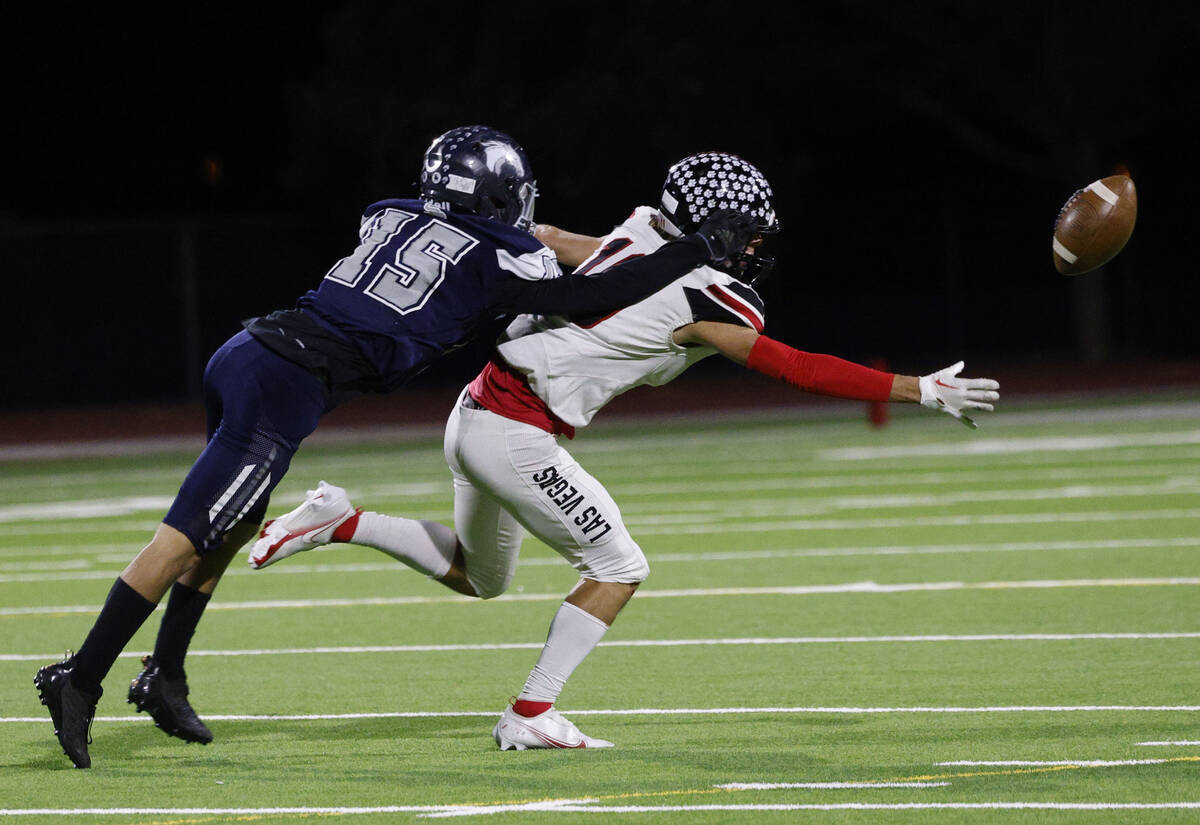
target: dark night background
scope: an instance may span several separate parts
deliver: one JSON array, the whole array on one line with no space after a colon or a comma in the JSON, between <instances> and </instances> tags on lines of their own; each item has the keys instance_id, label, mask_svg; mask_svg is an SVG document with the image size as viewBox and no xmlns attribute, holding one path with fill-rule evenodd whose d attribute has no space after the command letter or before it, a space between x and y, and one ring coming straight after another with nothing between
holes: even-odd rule
<instances>
[{"instance_id":1,"label":"dark night background","mask_svg":"<svg viewBox=\"0 0 1200 825\"><path fill-rule=\"evenodd\" d=\"M452 126L486 122L523 142L539 180L538 220L601 235L639 204L653 204L670 162L712 147L746 156L771 179L785 233L771 242L781 267L764 292L769 334L795 346L864 361L884 355L901 372L929 371L964 357L970 374L1015 374L1052 364L1097 370L1166 363L1200 374L1195 200L1200 13L1188 3L832 2L823 4L659 3L554 4L518 0L497 5L353 2L300 5L53 7L53 11L8 10L4 36L6 144L0 222L6 312L4 410L135 401L174 402L196 397L204 360L247 317L288 306L354 246L360 209L377 198L410 194L428 140ZM1128 170L1139 188L1139 222L1127 250L1102 270L1069 280L1053 271L1049 246L1054 216L1072 191L1117 170ZM458 383L474 374L487 345L456 354L420 383ZM697 378L729 368L710 359Z\"/></svg>"}]
</instances>

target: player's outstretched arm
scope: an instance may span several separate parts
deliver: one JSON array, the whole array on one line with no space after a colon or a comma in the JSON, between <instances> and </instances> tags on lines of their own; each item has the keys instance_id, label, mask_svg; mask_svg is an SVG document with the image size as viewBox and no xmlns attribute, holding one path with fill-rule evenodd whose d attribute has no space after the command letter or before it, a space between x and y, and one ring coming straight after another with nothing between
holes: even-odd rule
<instances>
[{"instance_id":1,"label":"player's outstretched arm","mask_svg":"<svg viewBox=\"0 0 1200 825\"><path fill-rule=\"evenodd\" d=\"M590 257L600 246L602 238L573 233L548 224L539 224L534 227L533 235L541 242L555 252L556 257L560 263L572 268L577 267Z\"/></svg>"},{"instance_id":2,"label":"player's outstretched arm","mask_svg":"<svg viewBox=\"0 0 1200 825\"><path fill-rule=\"evenodd\" d=\"M746 247L754 231L754 217L730 210L718 210L708 218L698 231L679 240L668 242L650 255L631 260L595 274L573 275L542 281L526 281L513 276L493 300L493 307L499 312L573 315L611 312L637 302L666 286L704 263L723 263L735 252Z\"/></svg>"},{"instance_id":3,"label":"player's outstretched arm","mask_svg":"<svg viewBox=\"0 0 1200 825\"><path fill-rule=\"evenodd\" d=\"M998 400L998 382L988 379L969 379L956 377L963 367L962 361L928 376L918 377L894 374L872 369L834 356L802 352L741 325L701 320L680 328L674 335L678 344L707 344L735 362L813 393L855 400L909 402L944 411L973 428L977 425L963 410L993 410L992 402Z\"/></svg>"}]
</instances>

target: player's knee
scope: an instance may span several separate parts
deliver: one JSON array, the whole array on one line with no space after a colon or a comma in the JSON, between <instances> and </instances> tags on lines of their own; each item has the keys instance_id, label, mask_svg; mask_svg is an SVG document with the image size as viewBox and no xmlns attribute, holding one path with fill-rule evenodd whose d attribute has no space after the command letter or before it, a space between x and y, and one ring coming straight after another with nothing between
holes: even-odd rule
<instances>
[{"instance_id":1,"label":"player's knee","mask_svg":"<svg viewBox=\"0 0 1200 825\"><path fill-rule=\"evenodd\" d=\"M643 554L639 554L631 573L631 577L627 583L637 585L646 580L649 574L650 570L648 563Z\"/></svg>"},{"instance_id":2,"label":"player's knee","mask_svg":"<svg viewBox=\"0 0 1200 825\"><path fill-rule=\"evenodd\" d=\"M507 575L475 576L468 570L467 579L476 596L481 599L486 600L494 598L506 592L511 582L513 575L511 571Z\"/></svg>"},{"instance_id":3,"label":"player's knee","mask_svg":"<svg viewBox=\"0 0 1200 825\"><path fill-rule=\"evenodd\" d=\"M180 560L192 563L199 560L201 554L198 543L190 536L172 525L163 522L159 524L154 535L148 544L143 549L142 553L156 558L163 561Z\"/></svg>"},{"instance_id":4,"label":"player's knee","mask_svg":"<svg viewBox=\"0 0 1200 825\"><path fill-rule=\"evenodd\" d=\"M484 600L491 599L503 594L507 589L507 582L481 588L477 585L473 585L477 597Z\"/></svg>"},{"instance_id":5,"label":"player's knee","mask_svg":"<svg viewBox=\"0 0 1200 825\"><path fill-rule=\"evenodd\" d=\"M615 553L600 554L586 559L584 565L578 569L584 577L603 582L611 582L638 585L649 576L649 566L644 554L635 543Z\"/></svg>"}]
</instances>

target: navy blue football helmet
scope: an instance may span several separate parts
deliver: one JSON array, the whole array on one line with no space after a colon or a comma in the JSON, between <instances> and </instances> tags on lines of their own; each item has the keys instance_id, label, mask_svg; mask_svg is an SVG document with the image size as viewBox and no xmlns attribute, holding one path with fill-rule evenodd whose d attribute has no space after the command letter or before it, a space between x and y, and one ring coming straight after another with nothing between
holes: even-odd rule
<instances>
[{"instance_id":1,"label":"navy blue football helmet","mask_svg":"<svg viewBox=\"0 0 1200 825\"><path fill-rule=\"evenodd\" d=\"M774 234L780 232L780 225L771 202L772 190L766 178L755 166L735 155L718 152L703 152L686 157L671 167L661 193L660 212L664 218L669 232L683 235L695 232L714 210L729 209L752 215L756 220L755 235ZM775 258L742 252L732 256L722 269L742 281L751 283L764 277L774 266Z\"/></svg>"},{"instance_id":2,"label":"navy blue football helmet","mask_svg":"<svg viewBox=\"0 0 1200 825\"><path fill-rule=\"evenodd\" d=\"M529 162L521 146L508 135L485 126L474 125L455 128L434 139L426 151L420 178L421 198L464 212L495 220L526 230L531 228L537 190Z\"/></svg>"}]
</instances>

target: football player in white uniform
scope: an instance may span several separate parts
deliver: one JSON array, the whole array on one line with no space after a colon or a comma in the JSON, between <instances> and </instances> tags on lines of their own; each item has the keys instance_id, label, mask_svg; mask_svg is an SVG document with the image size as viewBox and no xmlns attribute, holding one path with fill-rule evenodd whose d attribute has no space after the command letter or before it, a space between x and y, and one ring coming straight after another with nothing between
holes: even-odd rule
<instances>
[{"instance_id":1,"label":"football player in white uniform","mask_svg":"<svg viewBox=\"0 0 1200 825\"><path fill-rule=\"evenodd\" d=\"M299 508L267 524L250 552L250 565L259 569L296 552L336 541L376 547L461 593L487 599L503 593L512 580L525 530L558 551L582 577L557 611L541 654L516 701L504 710L492 733L501 749L607 747L613 743L584 735L553 707L569 676L600 640L649 571L645 555L629 533L611 496L559 443L559 436L570 438L614 397L639 385L663 386L696 362L714 353L812 392L860 400L917 402L942 410L974 427L964 410L991 410L999 384L987 379L958 379L961 363L921 378L877 371L830 356L803 353L763 335L764 307L752 284L773 262L756 253L764 237L779 230L767 180L753 165L731 154L708 152L688 157L671 167L658 208L641 206L603 239L540 226L537 236L580 273L595 272L649 253L696 228L713 209L732 209L755 217L757 233L745 250L720 267L700 266L642 301L601 317L520 316L507 329L494 358L461 394L445 428L445 455L454 476L455 531L435 522L393 517L354 508L343 489L322 481Z\"/></svg>"}]
</instances>

